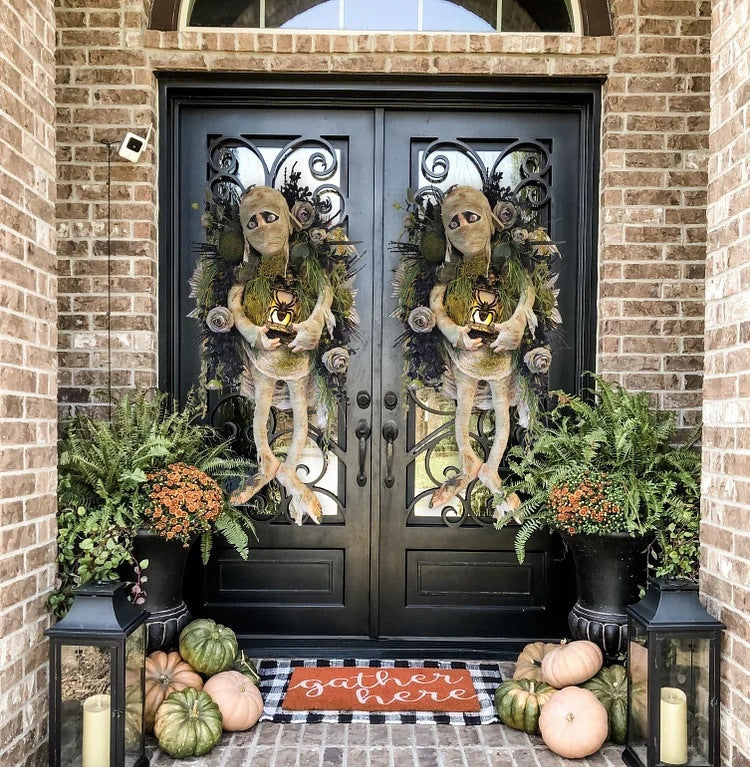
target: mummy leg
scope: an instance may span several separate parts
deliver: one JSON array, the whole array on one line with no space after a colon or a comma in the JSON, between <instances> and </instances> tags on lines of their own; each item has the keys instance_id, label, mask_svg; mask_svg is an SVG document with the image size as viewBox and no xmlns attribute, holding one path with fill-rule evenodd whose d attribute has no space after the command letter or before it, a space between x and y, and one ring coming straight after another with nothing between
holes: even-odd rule
<instances>
[{"instance_id":1,"label":"mummy leg","mask_svg":"<svg viewBox=\"0 0 750 767\"><path fill-rule=\"evenodd\" d=\"M317 524L321 523L322 507L314 491L299 479L296 469L301 460L308 436L307 387L309 382L306 377L288 383L293 415L293 433L286 459L279 469L277 475L278 480L286 489L290 497L289 508L292 519L300 526L303 522L306 514Z\"/></svg>"},{"instance_id":2,"label":"mummy leg","mask_svg":"<svg viewBox=\"0 0 750 767\"><path fill-rule=\"evenodd\" d=\"M253 438L258 452L259 466L258 473L248 478L244 486L233 493L230 499L233 504L240 505L250 500L258 491L275 477L280 465L279 461L273 454L268 439L268 420L274 392L274 380L256 370L252 370L255 387L255 404L253 420Z\"/></svg>"},{"instance_id":3,"label":"mummy leg","mask_svg":"<svg viewBox=\"0 0 750 767\"><path fill-rule=\"evenodd\" d=\"M469 432L470 422L478 381L466 375L455 367L453 371L456 384L457 394L457 406L455 420L455 434L460 460L460 473L452 477L442 484L433 494L429 504L430 508L444 505L465 489L476 478L481 465L481 461L472 448Z\"/></svg>"},{"instance_id":4,"label":"mummy leg","mask_svg":"<svg viewBox=\"0 0 750 767\"><path fill-rule=\"evenodd\" d=\"M489 381L490 385L495 416L495 432L491 449L487 460L481 467L478 474L480 480L494 495L502 490L502 483L498 473L499 467L507 446L510 429L510 418L509 414L510 400L510 391L509 378L498 381ZM514 492L502 501L495 503L495 510L493 516L497 519L514 510L520 505L520 500Z\"/></svg>"}]
</instances>

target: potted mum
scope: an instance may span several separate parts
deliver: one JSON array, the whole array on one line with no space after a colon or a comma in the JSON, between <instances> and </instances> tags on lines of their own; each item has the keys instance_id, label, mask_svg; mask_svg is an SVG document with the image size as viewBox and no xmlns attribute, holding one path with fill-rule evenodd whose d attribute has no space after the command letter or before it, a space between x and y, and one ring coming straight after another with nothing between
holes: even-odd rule
<instances>
[{"instance_id":1,"label":"potted mum","mask_svg":"<svg viewBox=\"0 0 750 767\"><path fill-rule=\"evenodd\" d=\"M652 408L647 393L632 393L595 375L595 388L584 391L589 400L559 393L556 407L530 427L524 444L515 446L508 452L509 475L503 493L517 492L524 500L516 515L499 520L498 528L517 521L520 525L514 541L518 560L523 563L528 542L535 531L545 527L560 533L571 551L576 567L579 599L568 617L572 636L597 641L611 658L623 653L626 645L626 605L637 600L649 565L657 575L697 578L698 562L700 455L693 447L698 437L678 445L675 414Z\"/></svg>"},{"instance_id":2,"label":"potted mum","mask_svg":"<svg viewBox=\"0 0 750 767\"><path fill-rule=\"evenodd\" d=\"M208 562L215 531L221 534L244 559L248 556L248 533L255 533L249 516L229 502L228 485L254 471L251 461L233 455L230 441L221 439L217 431L201 422L202 409L193 394L181 408L161 392L122 398L113 409L111 421L97 420L81 414L65 427L59 448L58 502L58 553L59 583L49 602L58 617L66 612L74 588L89 580L134 579L133 598L149 611L149 651L171 645L190 617L182 597L182 578L189 548L199 536L203 561Z\"/></svg>"}]
</instances>

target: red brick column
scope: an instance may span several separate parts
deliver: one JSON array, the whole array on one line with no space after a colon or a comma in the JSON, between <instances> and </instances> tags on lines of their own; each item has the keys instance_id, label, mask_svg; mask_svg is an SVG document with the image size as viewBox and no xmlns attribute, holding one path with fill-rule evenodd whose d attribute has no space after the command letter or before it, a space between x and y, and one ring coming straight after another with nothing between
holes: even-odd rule
<instances>
[{"instance_id":1,"label":"red brick column","mask_svg":"<svg viewBox=\"0 0 750 767\"><path fill-rule=\"evenodd\" d=\"M0 208L0 464L0 734L0 764L4 767L24 767L47 764L47 645L43 633L49 623L45 603L54 579L57 363L55 247L54 17L52 0L17 0L0 7L0 111Z\"/></svg>"},{"instance_id":2,"label":"red brick column","mask_svg":"<svg viewBox=\"0 0 750 767\"><path fill-rule=\"evenodd\" d=\"M703 462L702 589L710 610L727 624L723 655L722 704L722 763L732 767L750 766L750 321L750 177L747 170L750 153L750 19L746 0L725 0L713 3L711 110L711 154L709 166L709 237L706 267L706 352L704 402Z\"/></svg>"}]
</instances>

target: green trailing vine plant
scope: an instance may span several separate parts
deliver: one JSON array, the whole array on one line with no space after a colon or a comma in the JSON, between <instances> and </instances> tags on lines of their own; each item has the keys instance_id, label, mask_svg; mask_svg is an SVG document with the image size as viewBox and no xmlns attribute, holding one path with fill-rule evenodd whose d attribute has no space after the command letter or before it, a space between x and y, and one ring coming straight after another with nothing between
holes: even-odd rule
<instances>
[{"instance_id":1,"label":"green trailing vine plant","mask_svg":"<svg viewBox=\"0 0 750 767\"><path fill-rule=\"evenodd\" d=\"M557 407L533 422L523 445L515 445L508 453L509 476L502 494L517 492L524 500L516 513L497 522L500 529L516 520L520 525L514 541L518 562L523 562L528 541L537 529L548 528L570 533L654 535L651 566L657 575L697 578L699 547L700 454L695 448L699 432L682 444L677 444L676 415L652 407L647 393L632 393L593 374L595 388L583 390L590 400L557 392Z\"/></svg>"},{"instance_id":2,"label":"green trailing vine plant","mask_svg":"<svg viewBox=\"0 0 750 767\"><path fill-rule=\"evenodd\" d=\"M113 579L129 568L136 575L133 597L142 597L147 562L137 562L133 555L133 541L138 530L148 524L145 512L150 505L148 474L176 463L183 463L197 468L218 482L223 491L223 506L212 527L201 535L201 550L204 563L210 555L214 532L218 532L245 559L248 555L248 535L255 531L247 513L229 503L228 491L232 485L256 469L251 460L233 454L230 441L222 439L214 429L200 422L202 407L195 394L191 393L181 408L164 393L149 392L122 398L113 409L111 422L94 419L82 413L64 425L59 448L58 493L58 584L49 601L52 610L58 617L66 613L74 588L88 581ZM257 502L264 503L262 495Z\"/></svg>"}]
</instances>

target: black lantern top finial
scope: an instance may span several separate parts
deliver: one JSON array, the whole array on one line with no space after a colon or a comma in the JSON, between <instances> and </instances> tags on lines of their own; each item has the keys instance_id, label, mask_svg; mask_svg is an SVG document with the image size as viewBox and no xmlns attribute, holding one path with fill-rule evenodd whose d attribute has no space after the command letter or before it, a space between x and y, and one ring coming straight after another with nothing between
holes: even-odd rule
<instances>
[{"instance_id":1,"label":"black lantern top finial","mask_svg":"<svg viewBox=\"0 0 750 767\"><path fill-rule=\"evenodd\" d=\"M48 630L47 634L52 637L75 637L83 632L92 633L104 637L115 637L128 635L146 620L148 613L127 600L124 584L118 581L96 581L85 584L75 590L72 606L66 616Z\"/></svg>"},{"instance_id":2,"label":"black lantern top finial","mask_svg":"<svg viewBox=\"0 0 750 767\"><path fill-rule=\"evenodd\" d=\"M645 625L647 631L719 631L725 629L725 625L709 614L699 601L697 583L686 579L661 577L650 578L646 594L641 601L626 608L628 614Z\"/></svg>"}]
</instances>

